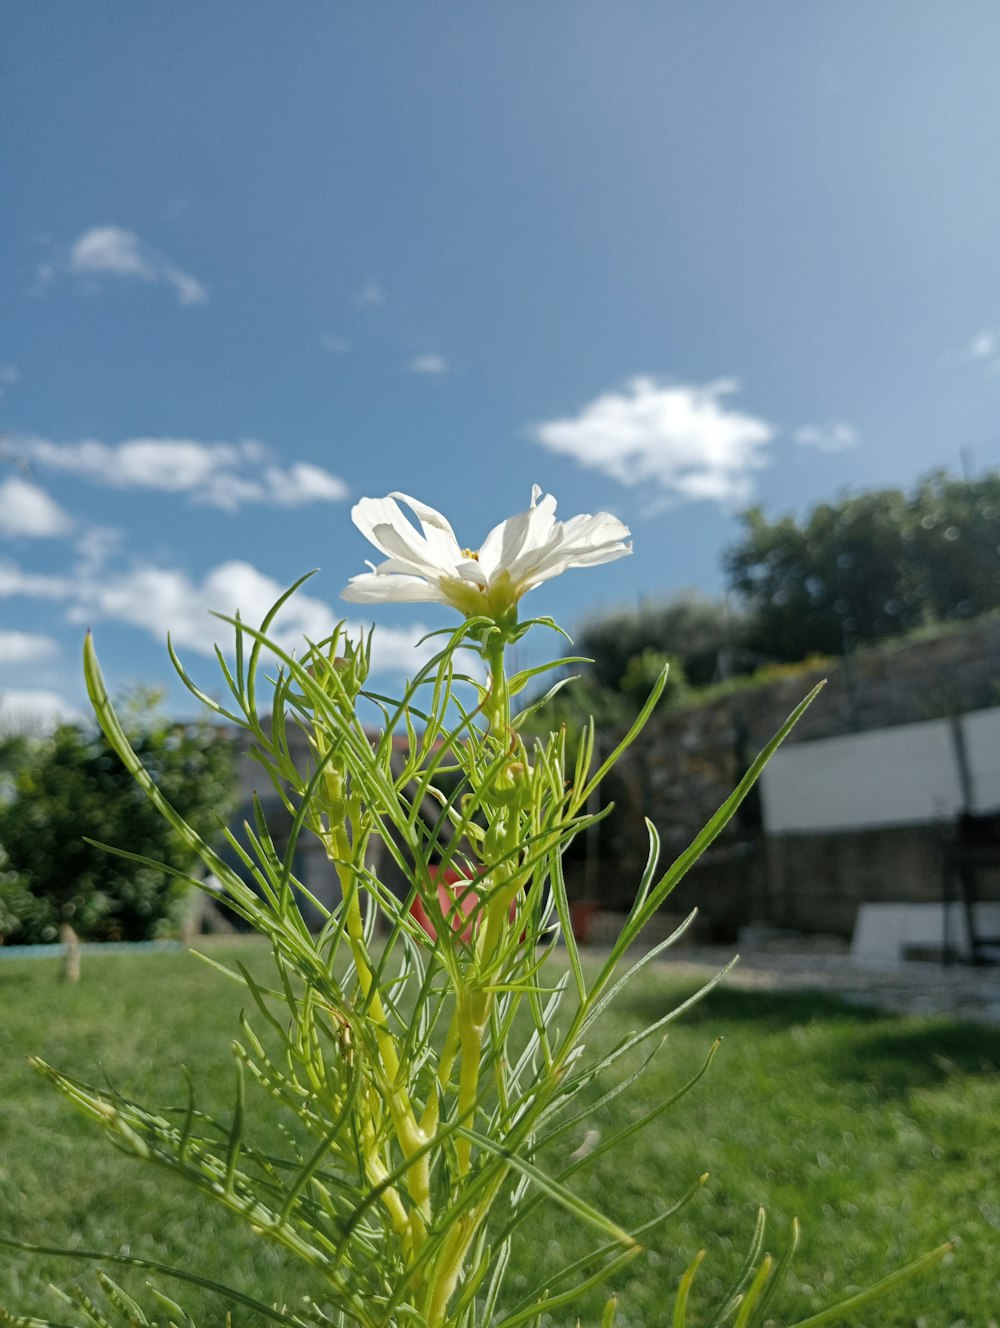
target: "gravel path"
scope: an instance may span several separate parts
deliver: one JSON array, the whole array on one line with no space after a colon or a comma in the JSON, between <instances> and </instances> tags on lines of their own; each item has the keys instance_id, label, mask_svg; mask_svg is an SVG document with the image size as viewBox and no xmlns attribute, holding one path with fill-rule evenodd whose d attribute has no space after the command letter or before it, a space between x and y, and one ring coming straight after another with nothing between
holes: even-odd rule
<instances>
[{"instance_id":1,"label":"gravel path","mask_svg":"<svg viewBox=\"0 0 1000 1328\"><path fill-rule=\"evenodd\" d=\"M749 989L822 991L837 995L850 1003L884 1009L894 1013L913 1015L947 1014L1000 1025L1000 966L972 967L961 963L943 967L940 963L910 961L897 966L864 966L853 963L846 952L761 949L744 950L726 981L729 986ZM705 977L719 971L733 956L736 948L691 946L668 954L662 961L679 973Z\"/></svg>"}]
</instances>

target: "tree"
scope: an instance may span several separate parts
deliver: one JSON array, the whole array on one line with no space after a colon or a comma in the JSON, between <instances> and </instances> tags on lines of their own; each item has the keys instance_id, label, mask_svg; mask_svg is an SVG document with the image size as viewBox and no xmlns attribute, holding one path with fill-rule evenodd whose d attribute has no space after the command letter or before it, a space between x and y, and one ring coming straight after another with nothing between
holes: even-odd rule
<instances>
[{"instance_id":1,"label":"tree","mask_svg":"<svg viewBox=\"0 0 1000 1328\"><path fill-rule=\"evenodd\" d=\"M183 873L195 866L193 857L149 803L100 733L71 723L58 728L49 738L18 741L16 760L4 762L6 743L0 743L0 766L6 773L0 816L0 845L5 856L0 884L0 930L15 944L56 940L64 923L85 939L152 940L175 911L183 891L167 871L114 855L85 841L91 839L153 859ZM233 752L230 738L208 724L177 724L157 715L140 720L137 711L149 701L148 694L133 706L129 727L133 746L169 801L209 841L217 836L219 819L231 806L233 789Z\"/></svg>"},{"instance_id":2,"label":"tree","mask_svg":"<svg viewBox=\"0 0 1000 1328\"><path fill-rule=\"evenodd\" d=\"M724 556L730 588L740 597L749 618L748 647L777 660L799 660L812 653L836 654L903 633L927 622L961 620L1000 607L1000 474L991 473L967 482L938 471L922 480L910 495L893 488L842 497L837 503L819 505L801 522L792 515L771 523L758 506L743 514L744 536Z\"/></svg>"},{"instance_id":3,"label":"tree","mask_svg":"<svg viewBox=\"0 0 1000 1328\"><path fill-rule=\"evenodd\" d=\"M669 599L642 603L637 607L625 607L586 620L575 636L573 652L592 659L592 664L571 666L573 677L546 706L537 720L530 721L530 731L547 732L552 725L565 722L570 733L577 731L581 723L592 716L599 732L627 728L645 702L664 665L671 665L661 704L678 704L690 688L707 684L730 673L745 671L757 661L742 647L747 628L743 618L730 612L725 604L688 591Z\"/></svg>"},{"instance_id":4,"label":"tree","mask_svg":"<svg viewBox=\"0 0 1000 1328\"><path fill-rule=\"evenodd\" d=\"M742 646L746 625L742 618L729 612L725 604L707 599L693 592L687 592L669 599L643 603L635 608L622 608L586 621L574 637L577 653L594 658L593 675L598 687L619 691L632 661L649 650L679 663L685 679L692 687L705 685L717 679L720 657Z\"/></svg>"}]
</instances>

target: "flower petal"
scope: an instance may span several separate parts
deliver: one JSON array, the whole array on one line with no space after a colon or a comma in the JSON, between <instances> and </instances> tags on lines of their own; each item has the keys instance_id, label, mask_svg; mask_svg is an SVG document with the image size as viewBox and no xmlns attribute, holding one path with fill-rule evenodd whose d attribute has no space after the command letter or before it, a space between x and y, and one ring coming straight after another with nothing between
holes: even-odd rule
<instances>
[{"instance_id":1,"label":"flower petal","mask_svg":"<svg viewBox=\"0 0 1000 1328\"><path fill-rule=\"evenodd\" d=\"M409 524L398 504L391 498L361 498L354 506L351 513L353 522L361 532L371 542L381 549L381 545L375 535L375 527L388 525L393 526Z\"/></svg>"},{"instance_id":2,"label":"flower petal","mask_svg":"<svg viewBox=\"0 0 1000 1328\"><path fill-rule=\"evenodd\" d=\"M359 574L351 578L340 596L347 601L360 603L411 602L431 602L450 603L449 599L439 586L421 577L393 574L383 574L376 572Z\"/></svg>"},{"instance_id":3,"label":"flower petal","mask_svg":"<svg viewBox=\"0 0 1000 1328\"><path fill-rule=\"evenodd\" d=\"M405 502L418 518L424 537L429 545L443 561L454 562L461 558L462 552L452 527L445 517L435 509L403 493L395 491L389 497Z\"/></svg>"},{"instance_id":4,"label":"flower petal","mask_svg":"<svg viewBox=\"0 0 1000 1328\"><path fill-rule=\"evenodd\" d=\"M380 524L374 527L372 539L390 558L397 570L434 579L453 570L453 563L440 560L435 556L435 552L407 521L402 527L388 524Z\"/></svg>"},{"instance_id":5,"label":"flower petal","mask_svg":"<svg viewBox=\"0 0 1000 1328\"><path fill-rule=\"evenodd\" d=\"M484 589L488 584L488 579L477 559L464 559L455 566L454 572L457 577Z\"/></svg>"},{"instance_id":6,"label":"flower petal","mask_svg":"<svg viewBox=\"0 0 1000 1328\"><path fill-rule=\"evenodd\" d=\"M532 589L536 586L574 567L584 567L606 563L631 554L632 546L621 544L615 547L577 554L570 553L553 555L524 585L525 590Z\"/></svg>"},{"instance_id":7,"label":"flower petal","mask_svg":"<svg viewBox=\"0 0 1000 1328\"><path fill-rule=\"evenodd\" d=\"M382 499L361 499L352 510L352 517L359 530L380 550L406 566L406 570L412 574L437 576L453 568L455 559L462 556L457 546L450 547L448 537L436 530L433 542L429 540L415 528L392 496ZM423 509L430 513L434 509Z\"/></svg>"},{"instance_id":8,"label":"flower petal","mask_svg":"<svg viewBox=\"0 0 1000 1328\"><path fill-rule=\"evenodd\" d=\"M351 511L356 525L387 558L370 572L351 578L343 597L354 602L445 602L470 617L485 612L498 617L509 614L526 591L572 567L582 567L611 561L631 553L628 527L608 513L578 515L564 523L555 520L556 500L533 485L530 508L491 529L475 558L459 547L451 525L437 510L399 491L381 499L362 498ZM407 504L421 525L419 532L395 500Z\"/></svg>"},{"instance_id":9,"label":"flower petal","mask_svg":"<svg viewBox=\"0 0 1000 1328\"><path fill-rule=\"evenodd\" d=\"M479 550L479 563L489 578L502 569L510 570L513 580L519 579L514 565L526 554L530 556L549 542L559 524L553 519L557 501L550 495L543 496L539 486L534 485L531 506L526 511L508 519L490 531Z\"/></svg>"},{"instance_id":10,"label":"flower petal","mask_svg":"<svg viewBox=\"0 0 1000 1328\"><path fill-rule=\"evenodd\" d=\"M611 514L605 512L601 512L593 516L587 514L574 517L563 524L564 541L568 544L591 544L608 541L621 541L631 533L627 526Z\"/></svg>"},{"instance_id":11,"label":"flower petal","mask_svg":"<svg viewBox=\"0 0 1000 1328\"><path fill-rule=\"evenodd\" d=\"M632 553L631 545L623 543L623 537L630 533L629 528L610 514L601 512L594 516L586 514L575 517L564 523L558 523L559 542L545 550L532 566L522 568L520 578L525 584L525 589L529 589L571 568L595 565L614 560Z\"/></svg>"}]
</instances>

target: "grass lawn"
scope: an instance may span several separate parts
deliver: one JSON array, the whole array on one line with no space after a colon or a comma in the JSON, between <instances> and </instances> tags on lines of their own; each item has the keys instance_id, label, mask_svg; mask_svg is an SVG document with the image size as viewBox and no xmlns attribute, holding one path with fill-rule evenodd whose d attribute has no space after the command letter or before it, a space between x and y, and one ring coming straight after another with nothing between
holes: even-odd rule
<instances>
[{"instance_id":1,"label":"grass lawn","mask_svg":"<svg viewBox=\"0 0 1000 1328\"><path fill-rule=\"evenodd\" d=\"M692 1297L693 1307L735 1269L749 1240L758 1203L770 1210L769 1249L782 1248L791 1216L801 1217L804 1230L793 1283L775 1311L777 1324L792 1321L955 1235L962 1241L953 1261L863 1313L853 1328L997 1328L1000 1316L1000 1032L942 1018L906 1019L867 1013L815 995L770 995L723 990L714 993L677 1023L643 1081L594 1119L594 1128L609 1131L673 1092L693 1073L718 1035L725 1039L708 1076L646 1135L577 1176L576 1189L625 1225L633 1225L676 1200L706 1170L712 1177L705 1189L658 1233L651 1251L628 1267L617 1282L622 1328L659 1328L679 1274L700 1247L709 1248ZM96 1084L105 1074L137 1100L162 1105L184 1101L183 1065L191 1070L203 1105L226 1112L234 1073L228 1047L237 1030L241 990L190 956L175 953L86 956L79 986L60 984L58 960L3 960L0 969L0 1232L38 1243L141 1254L207 1273L265 1300L294 1304L311 1287L280 1251L254 1239L229 1214L112 1148L25 1064L29 1052ZM48 1281L74 1281L84 1270L79 1263L0 1250L0 1304L76 1322L46 1289ZM656 1018L690 991L664 964L651 965L602 1025L602 1040L613 1044L629 1029ZM511 1263L511 1304L560 1248L583 1253L593 1241L559 1210L548 1208ZM162 1282L205 1325L222 1324L222 1306L207 1293ZM274 1120L273 1104L249 1093L250 1118ZM598 1298L580 1305L584 1325L597 1321ZM252 967L266 971L268 953L254 949ZM254 1316L237 1310L234 1325L252 1325Z\"/></svg>"}]
</instances>

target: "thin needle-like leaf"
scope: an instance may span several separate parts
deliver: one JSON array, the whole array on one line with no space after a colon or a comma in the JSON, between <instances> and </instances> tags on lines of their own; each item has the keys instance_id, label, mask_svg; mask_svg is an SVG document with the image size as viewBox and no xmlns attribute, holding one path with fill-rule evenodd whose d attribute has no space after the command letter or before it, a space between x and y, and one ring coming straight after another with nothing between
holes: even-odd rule
<instances>
[{"instance_id":1,"label":"thin needle-like leaf","mask_svg":"<svg viewBox=\"0 0 1000 1328\"><path fill-rule=\"evenodd\" d=\"M823 1311L798 1321L788 1328L815 1328L844 1319L941 1262L955 1247L954 1242L947 1242L908 1264L864 1290Z\"/></svg>"}]
</instances>

